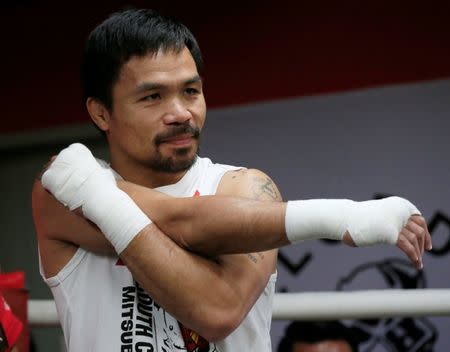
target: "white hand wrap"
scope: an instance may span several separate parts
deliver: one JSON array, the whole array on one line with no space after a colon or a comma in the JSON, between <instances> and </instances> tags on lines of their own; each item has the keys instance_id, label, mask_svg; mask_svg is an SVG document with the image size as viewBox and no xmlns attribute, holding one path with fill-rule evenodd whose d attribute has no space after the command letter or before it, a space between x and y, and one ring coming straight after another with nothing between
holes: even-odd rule
<instances>
[{"instance_id":1,"label":"white hand wrap","mask_svg":"<svg viewBox=\"0 0 450 352\"><path fill-rule=\"evenodd\" d=\"M112 169L101 166L95 159L89 150L84 145L76 143L63 150L59 154L42 176L42 184L49 191L62 203L71 210L75 209L81 206L84 216L95 223L114 247L119 255L143 228L151 223L149 219L125 192L121 191L117 186Z\"/></svg>"},{"instance_id":2,"label":"white hand wrap","mask_svg":"<svg viewBox=\"0 0 450 352\"><path fill-rule=\"evenodd\" d=\"M347 230L357 246L367 246L382 243L396 244L400 231L406 224L411 215L420 215L419 210L407 200L399 197L390 197L384 199L359 202L344 199L340 200L324 199L297 201L290 201L287 205L285 221L286 234L289 240L294 243L309 239L325 238L330 239L341 240Z\"/></svg>"}]
</instances>

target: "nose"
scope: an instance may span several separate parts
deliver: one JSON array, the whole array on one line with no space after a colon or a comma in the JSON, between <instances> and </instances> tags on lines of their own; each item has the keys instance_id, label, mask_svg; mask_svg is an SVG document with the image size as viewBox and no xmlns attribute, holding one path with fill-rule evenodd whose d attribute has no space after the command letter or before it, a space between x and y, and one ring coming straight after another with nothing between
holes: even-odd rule
<instances>
[{"instance_id":1,"label":"nose","mask_svg":"<svg viewBox=\"0 0 450 352\"><path fill-rule=\"evenodd\" d=\"M171 101L167 111L164 116L164 124L183 124L190 120L193 116L182 100L178 99L175 99Z\"/></svg>"}]
</instances>

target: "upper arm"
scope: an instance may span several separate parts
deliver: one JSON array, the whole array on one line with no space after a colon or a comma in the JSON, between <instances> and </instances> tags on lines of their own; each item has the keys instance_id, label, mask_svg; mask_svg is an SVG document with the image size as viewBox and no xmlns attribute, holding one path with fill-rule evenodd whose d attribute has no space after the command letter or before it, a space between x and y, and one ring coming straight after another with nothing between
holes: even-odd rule
<instances>
[{"instance_id":1,"label":"upper arm","mask_svg":"<svg viewBox=\"0 0 450 352\"><path fill-rule=\"evenodd\" d=\"M223 195L244 197L256 200L282 202L282 197L275 183L268 175L261 171L256 169L242 169L235 171L231 171L225 174L219 186L217 194Z\"/></svg>"},{"instance_id":2,"label":"upper arm","mask_svg":"<svg viewBox=\"0 0 450 352\"><path fill-rule=\"evenodd\" d=\"M32 206L33 218L43 266L47 277L52 276L59 272L71 258L79 246L98 253L105 254L115 254L113 248L101 233L96 226L74 212L72 212L62 204L57 201L49 192L45 190L40 181L36 180L33 186L32 193Z\"/></svg>"},{"instance_id":3,"label":"upper arm","mask_svg":"<svg viewBox=\"0 0 450 352\"><path fill-rule=\"evenodd\" d=\"M248 311L264 289L268 281L271 274L276 270L277 254L277 249L255 253L228 255L222 255L217 259L226 266L225 270L229 271L230 278L235 278L238 284L237 287L240 291L240 293L251 305L247 307ZM219 186L217 194L222 195L244 197L262 201L281 202L282 198L280 192L274 182L264 173L258 170L253 169L243 170L229 172L225 174Z\"/></svg>"}]
</instances>

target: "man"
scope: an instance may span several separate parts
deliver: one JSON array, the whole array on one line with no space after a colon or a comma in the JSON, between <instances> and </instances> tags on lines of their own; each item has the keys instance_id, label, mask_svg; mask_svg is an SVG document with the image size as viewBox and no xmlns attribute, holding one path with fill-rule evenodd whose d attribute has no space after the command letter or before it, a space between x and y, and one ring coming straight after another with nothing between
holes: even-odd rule
<instances>
[{"instance_id":1,"label":"man","mask_svg":"<svg viewBox=\"0 0 450 352\"><path fill-rule=\"evenodd\" d=\"M295 321L287 326L285 334L279 344L277 352L358 352L357 342L352 335L351 330L341 323L337 321L327 322L311 322Z\"/></svg>"},{"instance_id":2,"label":"man","mask_svg":"<svg viewBox=\"0 0 450 352\"><path fill-rule=\"evenodd\" d=\"M198 140L205 118L206 110L200 75L202 63L199 49L193 35L182 25L148 10L129 10L112 16L95 29L88 39L83 68L86 105L92 119L108 140L112 169L100 160L101 166L84 146L75 144L61 152L33 188L33 214L38 237L43 274L54 295L69 351L94 350L151 351L187 350L192 351L270 351L271 304L275 283L276 247L304 239L326 236L359 245L383 242L397 243L419 267L423 250L432 244L424 221L415 207L405 200L395 199L361 205L348 201L293 202L286 206L272 180L260 171L222 165L197 157ZM42 183L62 204L44 190ZM375 221L358 221L371 218L373 212Z\"/></svg>"}]
</instances>

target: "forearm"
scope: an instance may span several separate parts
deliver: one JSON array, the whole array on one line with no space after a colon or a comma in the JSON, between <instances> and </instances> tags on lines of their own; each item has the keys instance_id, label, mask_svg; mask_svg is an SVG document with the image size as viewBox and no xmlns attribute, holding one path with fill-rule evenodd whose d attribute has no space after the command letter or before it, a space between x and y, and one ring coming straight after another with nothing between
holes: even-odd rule
<instances>
[{"instance_id":1,"label":"forearm","mask_svg":"<svg viewBox=\"0 0 450 352\"><path fill-rule=\"evenodd\" d=\"M260 274L253 268L254 274L242 284L241 276L244 268L256 266L247 260L242 260L239 265L223 265L222 263L206 259L182 249L153 225L149 225L140 232L120 255L133 276L150 296L178 320L207 339L213 341L222 339L234 330L255 302L267 279L263 280L259 278Z\"/></svg>"},{"instance_id":2,"label":"forearm","mask_svg":"<svg viewBox=\"0 0 450 352\"><path fill-rule=\"evenodd\" d=\"M266 282L267 278L264 273L255 272L250 279L242 280L246 285L239 284L243 269L251 270L255 263L249 261L243 256L238 265L225 264L217 260L209 260L181 248L154 225L149 225L141 231L120 255L134 277L158 304L168 310L176 319L208 339L213 340L221 339L229 334L244 317L263 288L260 282ZM59 203L36 182L33 194L33 212L38 223L37 231L42 237L75 243L97 253L114 252L113 248L97 228ZM61 259L61 253L57 252L50 260L57 261ZM65 264L52 263L59 266L52 275L56 275Z\"/></svg>"},{"instance_id":3,"label":"forearm","mask_svg":"<svg viewBox=\"0 0 450 352\"><path fill-rule=\"evenodd\" d=\"M130 196L136 203L164 233L180 245L193 251L211 256L230 253L244 253L267 250L289 244L285 231L285 203L275 202L262 202L245 198L218 196L209 196L186 198L173 198L152 190L121 180L117 185Z\"/></svg>"},{"instance_id":4,"label":"forearm","mask_svg":"<svg viewBox=\"0 0 450 352\"><path fill-rule=\"evenodd\" d=\"M420 229L406 234L408 243L412 241L412 246L405 245L405 250L398 242L402 230L413 215L420 215L418 209L407 200L399 197L390 197L385 199L357 202L345 199L315 199L300 201L270 203L247 199L222 196L211 196L176 199L165 197L156 202L146 188L126 183L121 186L126 190L134 200L155 222L166 233L182 246L203 254L212 255L231 253L244 253L267 250L307 240L324 238L342 241L351 246L367 246L381 243L398 244L416 263L421 255L417 249L418 245L414 239L415 232L426 233L426 224L419 224ZM431 244L430 237L425 235L428 249Z\"/></svg>"}]
</instances>

